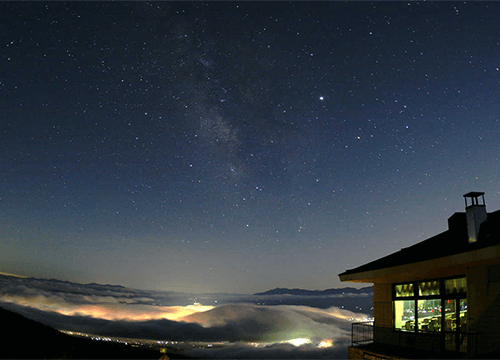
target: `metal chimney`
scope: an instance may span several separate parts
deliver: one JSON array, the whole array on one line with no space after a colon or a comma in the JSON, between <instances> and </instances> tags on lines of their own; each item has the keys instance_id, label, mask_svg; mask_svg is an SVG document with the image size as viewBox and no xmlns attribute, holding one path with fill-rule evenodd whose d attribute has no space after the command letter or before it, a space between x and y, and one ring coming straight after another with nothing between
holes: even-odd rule
<instances>
[{"instance_id":1,"label":"metal chimney","mask_svg":"<svg viewBox=\"0 0 500 360\"><path fill-rule=\"evenodd\" d=\"M464 195L465 201L466 214L468 235L468 240L469 244L476 242L478 238L480 227L483 222L487 220L487 215L484 197L484 192L471 192ZM482 203L480 200L481 197Z\"/></svg>"}]
</instances>

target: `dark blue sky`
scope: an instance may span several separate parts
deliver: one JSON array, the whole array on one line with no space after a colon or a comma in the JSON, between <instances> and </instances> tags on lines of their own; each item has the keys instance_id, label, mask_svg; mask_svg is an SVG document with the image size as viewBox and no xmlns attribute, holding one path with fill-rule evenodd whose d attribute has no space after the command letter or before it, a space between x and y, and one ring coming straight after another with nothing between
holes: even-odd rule
<instances>
[{"instance_id":1,"label":"dark blue sky","mask_svg":"<svg viewBox=\"0 0 500 360\"><path fill-rule=\"evenodd\" d=\"M96 2L0 3L0 272L83 282L115 283L138 288L199 292L256 292L279 286L321 289L340 286L337 274L446 230L447 218L464 207L462 195L470 191L485 191L488 211L500 209L499 171L499 134L500 26L497 18L500 2L439 2L225 2Z\"/></svg>"}]
</instances>

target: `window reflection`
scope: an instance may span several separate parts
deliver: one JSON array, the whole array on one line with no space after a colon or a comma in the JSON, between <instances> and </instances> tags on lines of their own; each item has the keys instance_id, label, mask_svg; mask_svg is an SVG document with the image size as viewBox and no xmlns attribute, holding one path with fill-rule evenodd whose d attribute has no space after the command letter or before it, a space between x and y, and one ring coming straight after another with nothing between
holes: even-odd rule
<instances>
[{"instance_id":1,"label":"window reflection","mask_svg":"<svg viewBox=\"0 0 500 360\"><path fill-rule=\"evenodd\" d=\"M409 297L414 296L414 294L413 283L409 284L404 284L396 285L395 287L396 297Z\"/></svg>"},{"instance_id":2,"label":"window reflection","mask_svg":"<svg viewBox=\"0 0 500 360\"><path fill-rule=\"evenodd\" d=\"M420 282L418 286L419 286L419 295L422 296L426 296L439 295L440 293L440 282L438 281L426 281L424 282Z\"/></svg>"},{"instance_id":3,"label":"window reflection","mask_svg":"<svg viewBox=\"0 0 500 360\"><path fill-rule=\"evenodd\" d=\"M445 329L443 330L448 331L455 331L456 329L457 322L456 315L456 300L452 299L450 299L445 301L445 321L444 323Z\"/></svg>"},{"instance_id":4,"label":"window reflection","mask_svg":"<svg viewBox=\"0 0 500 360\"><path fill-rule=\"evenodd\" d=\"M460 299L459 317L460 321L459 324L461 333L462 332L467 332L467 299Z\"/></svg>"},{"instance_id":5,"label":"window reflection","mask_svg":"<svg viewBox=\"0 0 500 360\"><path fill-rule=\"evenodd\" d=\"M465 293L466 291L467 286L466 282L466 278L464 277L465 278L451 279L445 280L445 293L448 294Z\"/></svg>"},{"instance_id":6,"label":"window reflection","mask_svg":"<svg viewBox=\"0 0 500 360\"><path fill-rule=\"evenodd\" d=\"M460 331L467 332L467 299L460 299L459 301L451 299L445 301L445 330L450 331L455 331L458 325ZM456 307L458 304L458 310Z\"/></svg>"}]
</instances>

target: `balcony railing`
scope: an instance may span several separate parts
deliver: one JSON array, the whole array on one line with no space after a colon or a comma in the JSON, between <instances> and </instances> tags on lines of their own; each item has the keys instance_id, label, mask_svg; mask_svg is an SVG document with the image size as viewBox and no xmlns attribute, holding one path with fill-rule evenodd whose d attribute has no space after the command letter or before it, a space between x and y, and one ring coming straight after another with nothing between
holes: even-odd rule
<instances>
[{"instance_id":1,"label":"balcony railing","mask_svg":"<svg viewBox=\"0 0 500 360\"><path fill-rule=\"evenodd\" d=\"M434 352L459 352L465 354L469 357L476 355L477 347L477 334L473 333L459 332L451 332L407 331L388 327L374 326L373 322L364 322L362 323L353 323L352 326L351 340L352 346L358 346L366 344L373 343L403 347L411 347L416 349Z\"/></svg>"},{"instance_id":2,"label":"balcony railing","mask_svg":"<svg viewBox=\"0 0 500 360\"><path fill-rule=\"evenodd\" d=\"M372 343L374 339L373 336L374 330L374 326L373 322L363 322L359 323L352 323L351 340L351 346L360 345L365 344Z\"/></svg>"}]
</instances>

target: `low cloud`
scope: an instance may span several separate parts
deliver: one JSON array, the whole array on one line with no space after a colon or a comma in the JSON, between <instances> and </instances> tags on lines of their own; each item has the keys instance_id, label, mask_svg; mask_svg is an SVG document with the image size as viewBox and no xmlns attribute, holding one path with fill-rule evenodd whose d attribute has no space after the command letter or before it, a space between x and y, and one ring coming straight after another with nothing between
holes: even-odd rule
<instances>
[{"instance_id":1,"label":"low cloud","mask_svg":"<svg viewBox=\"0 0 500 360\"><path fill-rule=\"evenodd\" d=\"M198 354L200 350L192 349L187 352L193 357L216 358L244 357L249 358L293 358L300 353L302 358L337 357L350 341L351 320L363 318L363 314L333 307L323 308L300 305L284 305L262 306L246 302L256 297L245 295L218 294L209 296L136 290L119 286L92 284L75 284L53 280L25 279L0 276L0 306L22 314L27 317L58 329L104 336L175 341L208 342L228 342L232 345L219 349L205 349L202 356ZM322 350L317 347L326 344Z\"/></svg>"},{"instance_id":2,"label":"low cloud","mask_svg":"<svg viewBox=\"0 0 500 360\"><path fill-rule=\"evenodd\" d=\"M181 294L174 295L170 293L150 292L111 285L87 284L78 284L56 280L28 279L15 278L0 276L0 301L7 303L12 303L45 311L55 312L64 315L77 316L86 316L108 320L133 320L138 321L156 319L165 319L174 320L196 312L209 310L214 306L193 305L192 296ZM168 301L172 306L160 304Z\"/></svg>"},{"instance_id":3,"label":"low cloud","mask_svg":"<svg viewBox=\"0 0 500 360\"><path fill-rule=\"evenodd\" d=\"M19 313L34 320L62 330L81 332L104 336L125 337L159 340L213 342L258 342L270 344L280 342L285 342L299 338L307 339L315 344L329 338L334 344L339 341L344 342L349 338L350 322L342 318L348 314L341 314L340 318L328 310L320 314L316 310L303 307L261 307L249 304L223 305L218 308L184 317L183 321L174 321L166 319L138 320L121 319L117 320L112 320L91 316L85 316L80 314L66 315L59 311L55 312L45 311L34 308L12 303L0 303L0 306Z\"/></svg>"},{"instance_id":4,"label":"low cloud","mask_svg":"<svg viewBox=\"0 0 500 360\"><path fill-rule=\"evenodd\" d=\"M318 343L325 338L342 338L350 336L350 323L349 319L357 315L347 311L334 308L330 309L319 309L302 306L258 306L251 304L227 304L205 312L195 313L180 319L182 321L199 324L205 328L229 329L239 333L239 341L281 342L299 338L306 338Z\"/></svg>"}]
</instances>

